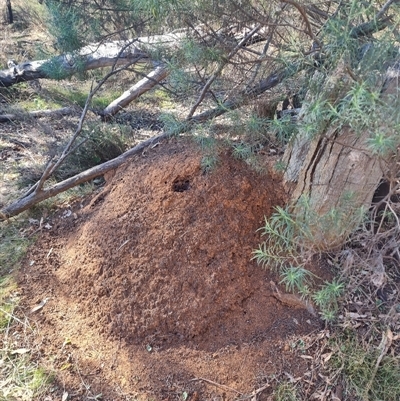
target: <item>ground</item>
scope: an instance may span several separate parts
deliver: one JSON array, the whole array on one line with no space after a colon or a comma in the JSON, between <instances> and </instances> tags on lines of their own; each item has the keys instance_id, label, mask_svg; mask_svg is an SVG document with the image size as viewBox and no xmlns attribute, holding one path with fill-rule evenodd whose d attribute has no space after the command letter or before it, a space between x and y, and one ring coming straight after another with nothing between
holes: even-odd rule
<instances>
[{"instance_id":1,"label":"ground","mask_svg":"<svg viewBox=\"0 0 400 401\"><path fill-rule=\"evenodd\" d=\"M290 377L303 376L308 370L307 359L298 356L296 344L300 337L321 329L321 321L304 308L289 307L274 295L269 281L278 279L273 272L263 269L251 260L253 251L261 241L259 229L274 207L284 203L285 193L279 179L270 173L257 173L243 162L233 158L229 149L220 147L218 167L207 173L201 167L202 152L192 140L172 139L148 150L106 177L106 185L90 197L70 205L49 219L24 261L18 275L18 283L21 299L20 307L37 333L34 339L41 363L56 371L52 392L45 400L58 400L67 392L70 400L90 400L102 393L102 400L233 400L265 387L254 399L270 400L272 379L286 372Z\"/></svg>"}]
</instances>

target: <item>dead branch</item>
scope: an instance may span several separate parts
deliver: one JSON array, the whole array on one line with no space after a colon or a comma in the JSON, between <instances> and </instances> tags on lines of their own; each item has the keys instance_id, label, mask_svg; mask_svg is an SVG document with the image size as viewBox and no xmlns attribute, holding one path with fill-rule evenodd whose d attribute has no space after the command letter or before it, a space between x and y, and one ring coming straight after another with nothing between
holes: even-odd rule
<instances>
[{"instance_id":1,"label":"dead branch","mask_svg":"<svg viewBox=\"0 0 400 401\"><path fill-rule=\"evenodd\" d=\"M60 109L52 110L40 110L29 112L14 113L4 114L0 115L0 122L5 123L3 122L8 122L18 120L23 120L27 118L32 118L53 117L57 117L77 114L78 110L73 107L65 107Z\"/></svg>"},{"instance_id":2,"label":"dead branch","mask_svg":"<svg viewBox=\"0 0 400 401\"><path fill-rule=\"evenodd\" d=\"M83 142L75 146L73 145L81 132L86 115L89 109L89 106L93 97L96 93L109 78L127 68L131 65L129 63L120 68L116 68L118 61L119 55L123 53L127 47L128 47L132 44L128 42L125 46L121 48L113 65L110 72L101 79L93 89L93 83L89 95L88 95L78 123L77 129L65 147L61 155L58 159L54 158L49 162L44 171L40 180L29 189L25 196L40 192L45 182L73 151L77 149Z\"/></svg>"},{"instance_id":3,"label":"dead branch","mask_svg":"<svg viewBox=\"0 0 400 401\"><path fill-rule=\"evenodd\" d=\"M130 149L119 156L111 160L87 170L45 189L41 189L31 193L23 198L19 199L10 205L0 210L0 221L4 221L23 212L38 203L46 199L56 196L56 195L76 186L89 181L103 174L120 166L133 156L156 143L165 139L169 136L167 133L163 133L157 136L152 137Z\"/></svg>"},{"instance_id":4,"label":"dead branch","mask_svg":"<svg viewBox=\"0 0 400 401\"><path fill-rule=\"evenodd\" d=\"M192 381L202 381L223 389L231 391L239 395L243 395L244 394L240 392L233 388L226 385L224 385L208 379L199 377L200 378L196 378L189 380Z\"/></svg>"},{"instance_id":5,"label":"dead branch","mask_svg":"<svg viewBox=\"0 0 400 401\"><path fill-rule=\"evenodd\" d=\"M117 66L129 63L150 63L149 55L135 43L137 40L132 41L120 41L98 44L89 45L74 53L61 55L50 59L25 62L17 65L12 66L6 70L0 71L0 86L9 87L17 83L29 81L42 78L53 79L52 70L56 68L58 77L68 77L78 72L117 65ZM124 48L123 52L120 51Z\"/></svg>"},{"instance_id":6,"label":"dead branch","mask_svg":"<svg viewBox=\"0 0 400 401\"><path fill-rule=\"evenodd\" d=\"M141 96L144 93L148 91L154 87L168 75L168 69L162 64L157 67L148 75L122 94L119 98L116 99L106 107L102 113L105 119L114 115L118 113L122 109L134 100Z\"/></svg>"}]
</instances>

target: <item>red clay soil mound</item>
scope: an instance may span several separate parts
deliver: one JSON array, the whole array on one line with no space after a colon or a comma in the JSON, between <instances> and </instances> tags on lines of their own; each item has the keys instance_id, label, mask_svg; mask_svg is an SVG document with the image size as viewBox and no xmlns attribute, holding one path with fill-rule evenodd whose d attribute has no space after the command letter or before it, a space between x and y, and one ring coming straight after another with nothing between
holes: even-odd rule
<instances>
[{"instance_id":1,"label":"red clay soil mound","mask_svg":"<svg viewBox=\"0 0 400 401\"><path fill-rule=\"evenodd\" d=\"M125 392L145 400L149 394L157 399L178 399L180 391L190 390L201 399L212 399L219 388L205 390L204 383L188 384L191 378L209 374L214 381L241 387L244 392L254 387L257 375L269 374L283 368L276 355L284 341L291 336L305 334L317 328L319 322L305 310L288 308L273 298L269 284L272 275L251 261L252 253L261 240L257 230L276 205L282 204L284 196L280 183L267 175L259 175L242 162L232 158L227 150L221 150L218 167L210 173L204 174L201 168L201 154L191 142L173 140L161 144L119 169L103 190L87 205L63 214L33 248L20 275L20 284L24 291L26 308L33 308L36 302L48 298L47 304L33 316L48 345L42 346L44 355L57 354L55 367L64 366L61 344L69 337L75 348L75 362L79 359L80 375L97 367L96 378L88 379L93 389L96 385L107 399L126 399L115 394L115 387L124 388ZM66 370L65 377L58 379L72 386L77 385L76 372ZM245 365L247 373L236 374ZM86 399L80 392L77 399Z\"/></svg>"}]
</instances>

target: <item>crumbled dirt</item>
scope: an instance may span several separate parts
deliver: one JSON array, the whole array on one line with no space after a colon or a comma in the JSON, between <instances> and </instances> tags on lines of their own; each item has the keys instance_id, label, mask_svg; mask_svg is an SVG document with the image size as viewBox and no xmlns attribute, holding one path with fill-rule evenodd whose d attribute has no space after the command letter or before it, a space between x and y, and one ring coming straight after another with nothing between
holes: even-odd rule
<instances>
[{"instance_id":1,"label":"crumbled dirt","mask_svg":"<svg viewBox=\"0 0 400 401\"><path fill-rule=\"evenodd\" d=\"M276 279L271 272L261 269L250 257L262 239L258 230L275 206L284 204L285 195L278 179L267 174L259 175L244 163L233 158L228 150L221 149L218 168L204 175L201 166L201 153L191 141L173 139L149 150L107 177L107 185L87 203L79 203L48 221L52 228L44 231L28 255L19 274L22 303L32 325L37 324L40 359L57 372L52 397L59 400L65 390L71 400L85 400L102 393L102 400L231 400L260 388L273 376L288 371L293 375L302 375L307 369L307 361L293 353L291 344L298 338L320 328L320 321L305 309L290 308L275 297L269 283ZM267 400L272 390L268 387L257 395L257 400ZM46 298L47 302L38 312L29 312Z\"/></svg>"}]
</instances>

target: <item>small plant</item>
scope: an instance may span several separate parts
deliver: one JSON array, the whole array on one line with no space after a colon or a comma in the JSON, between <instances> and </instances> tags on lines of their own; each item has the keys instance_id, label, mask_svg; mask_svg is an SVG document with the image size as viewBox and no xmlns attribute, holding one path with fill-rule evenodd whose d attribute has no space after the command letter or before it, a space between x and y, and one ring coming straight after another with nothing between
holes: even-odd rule
<instances>
[{"instance_id":1,"label":"small plant","mask_svg":"<svg viewBox=\"0 0 400 401\"><path fill-rule=\"evenodd\" d=\"M200 134L195 136L194 135L195 140L200 146L203 152L204 151L212 151L217 146L215 138L209 135L206 135Z\"/></svg>"},{"instance_id":2,"label":"small plant","mask_svg":"<svg viewBox=\"0 0 400 401\"><path fill-rule=\"evenodd\" d=\"M173 135L177 135L184 131L185 131L186 127L185 123L179 120L174 114L170 113L163 113L160 115L160 119L164 126L164 131L170 135L173 136Z\"/></svg>"},{"instance_id":3,"label":"small plant","mask_svg":"<svg viewBox=\"0 0 400 401\"><path fill-rule=\"evenodd\" d=\"M280 282L281 284L285 284L286 290L291 292L298 291L302 293L307 293L308 286L312 273L308 270L302 267L288 266L290 267L283 267L280 273L282 279Z\"/></svg>"},{"instance_id":4,"label":"small plant","mask_svg":"<svg viewBox=\"0 0 400 401\"><path fill-rule=\"evenodd\" d=\"M56 173L55 176L58 179L64 179L96 165L112 159L120 155L126 150L129 139L129 131L116 124L89 124L82 130L84 140L81 146L77 148L75 152L68 157L65 162Z\"/></svg>"},{"instance_id":5,"label":"small plant","mask_svg":"<svg viewBox=\"0 0 400 401\"><path fill-rule=\"evenodd\" d=\"M25 223L21 220L14 220L0 223L0 276L3 276L11 271L16 263L24 256L31 240L24 235L23 236L22 228Z\"/></svg>"},{"instance_id":6,"label":"small plant","mask_svg":"<svg viewBox=\"0 0 400 401\"><path fill-rule=\"evenodd\" d=\"M233 156L238 159L241 160L245 160L249 158L251 156L252 152L253 151L251 146L245 143L242 142L234 145L233 146Z\"/></svg>"},{"instance_id":7,"label":"small plant","mask_svg":"<svg viewBox=\"0 0 400 401\"><path fill-rule=\"evenodd\" d=\"M288 382L281 382L276 388L274 392L274 400L277 401L299 401L299 399L297 395L296 387L292 384Z\"/></svg>"},{"instance_id":8,"label":"small plant","mask_svg":"<svg viewBox=\"0 0 400 401\"><path fill-rule=\"evenodd\" d=\"M201 162L201 167L204 174L207 174L214 170L216 168L218 161L218 160L217 156L210 154L211 155L206 155L202 157Z\"/></svg>"},{"instance_id":9,"label":"small plant","mask_svg":"<svg viewBox=\"0 0 400 401\"><path fill-rule=\"evenodd\" d=\"M262 231L262 235L267 237L266 241L260 245L258 249L253 252L255 260L264 267L268 266L271 268L282 268L291 263L299 266L303 266L305 262L303 258L306 254L302 251L304 238L309 238L311 234L307 230L307 226L300 226L295 216L290 212L288 208L284 209L278 206L275 213L269 219L265 218L264 226L260 230Z\"/></svg>"},{"instance_id":10,"label":"small plant","mask_svg":"<svg viewBox=\"0 0 400 401\"><path fill-rule=\"evenodd\" d=\"M274 166L275 171L279 173L283 173L286 169L287 168L287 164L282 160L280 160L276 162Z\"/></svg>"},{"instance_id":11,"label":"small plant","mask_svg":"<svg viewBox=\"0 0 400 401\"><path fill-rule=\"evenodd\" d=\"M290 139L297 131L297 126L290 115L287 115L282 118L275 118L269 121L269 130L281 144L286 144Z\"/></svg>"},{"instance_id":12,"label":"small plant","mask_svg":"<svg viewBox=\"0 0 400 401\"><path fill-rule=\"evenodd\" d=\"M335 278L332 282L328 282L318 291L314 293L312 297L317 306L321 308L322 312L323 319L327 321L331 321L335 319L339 307L338 303L338 299L343 295L345 287L343 283L336 279Z\"/></svg>"}]
</instances>

